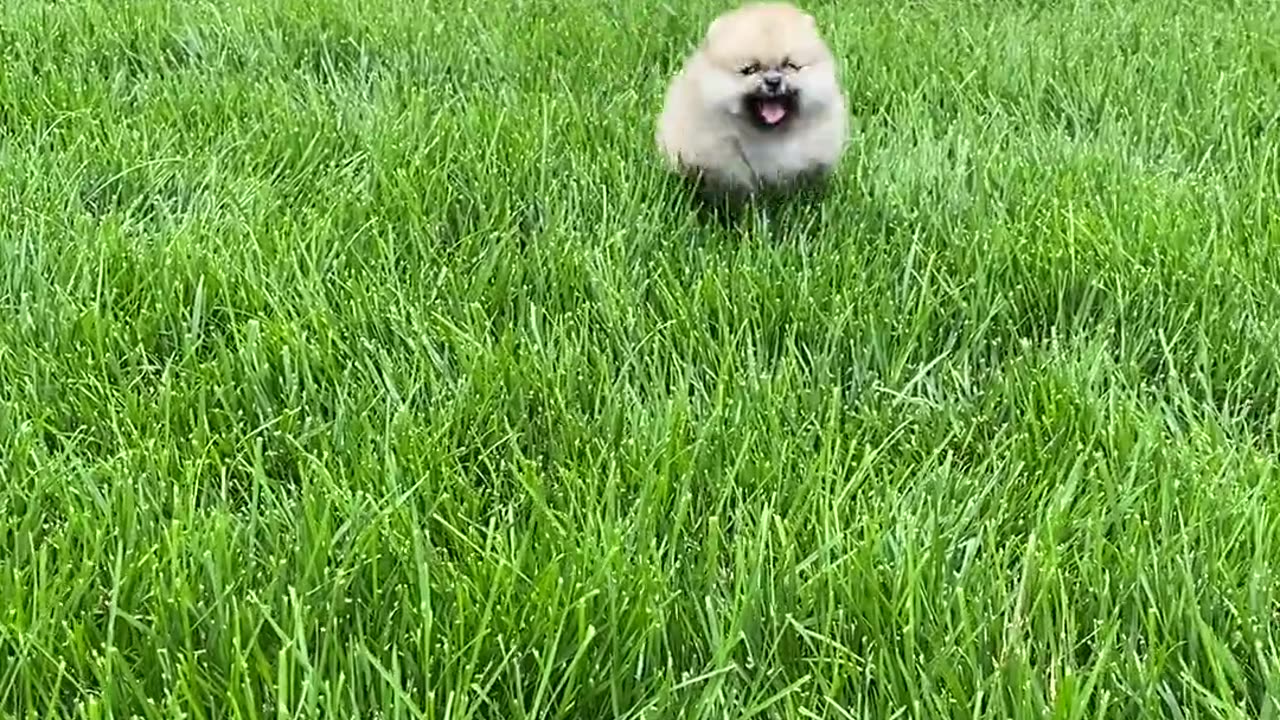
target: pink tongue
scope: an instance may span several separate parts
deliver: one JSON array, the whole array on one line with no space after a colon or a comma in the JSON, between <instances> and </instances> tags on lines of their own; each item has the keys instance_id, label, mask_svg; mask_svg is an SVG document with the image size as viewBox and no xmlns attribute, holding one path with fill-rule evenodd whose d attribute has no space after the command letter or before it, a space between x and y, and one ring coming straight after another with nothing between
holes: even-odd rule
<instances>
[{"instance_id":1,"label":"pink tongue","mask_svg":"<svg viewBox=\"0 0 1280 720\"><path fill-rule=\"evenodd\" d=\"M767 124L772 125L776 124L784 118L787 112L785 107L781 103L773 102L761 102L758 108L758 111L761 117Z\"/></svg>"}]
</instances>

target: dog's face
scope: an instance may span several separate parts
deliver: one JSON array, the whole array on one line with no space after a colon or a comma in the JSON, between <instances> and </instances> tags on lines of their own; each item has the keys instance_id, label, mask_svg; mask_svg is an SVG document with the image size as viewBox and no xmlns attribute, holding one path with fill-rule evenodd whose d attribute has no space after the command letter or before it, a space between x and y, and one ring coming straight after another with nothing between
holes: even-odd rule
<instances>
[{"instance_id":1,"label":"dog's face","mask_svg":"<svg viewBox=\"0 0 1280 720\"><path fill-rule=\"evenodd\" d=\"M761 131L775 132L784 130L807 115L821 112L833 101L839 91L834 58L819 34L812 17L789 5L769 3L749 5L719 17L709 27L701 52L704 68L699 77L703 97L709 106L738 118Z\"/></svg>"}]
</instances>

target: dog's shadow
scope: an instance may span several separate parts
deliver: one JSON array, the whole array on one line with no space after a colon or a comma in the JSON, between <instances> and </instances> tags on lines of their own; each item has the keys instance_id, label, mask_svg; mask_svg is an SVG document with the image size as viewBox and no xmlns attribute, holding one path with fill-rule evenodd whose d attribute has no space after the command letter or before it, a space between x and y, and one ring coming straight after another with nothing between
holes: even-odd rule
<instances>
[{"instance_id":1,"label":"dog's shadow","mask_svg":"<svg viewBox=\"0 0 1280 720\"><path fill-rule=\"evenodd\" d=\"M674 186L669 196L676 212L692 212L700 224L716 229L738 233L759 229L763 220L768 228L772 240L781 240L784 233L792 234L819 227L822 216L821 207L836 195L835 180L825 176L805 177L786 187L764 190L748 195L711 187L693 178L676 176L670 179Z\"/></svg>"}]
</instances>

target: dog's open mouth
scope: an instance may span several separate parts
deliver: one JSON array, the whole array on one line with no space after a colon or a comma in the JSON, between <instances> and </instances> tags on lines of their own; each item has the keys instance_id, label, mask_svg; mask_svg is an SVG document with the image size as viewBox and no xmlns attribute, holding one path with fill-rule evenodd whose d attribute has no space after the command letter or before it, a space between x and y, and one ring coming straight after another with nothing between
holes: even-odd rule
<instances>
[{"instance_id":1,"label":"dog's open mouth","mask_svg":"<svg viewBox=\"0 0 1280 720\"><path fill-rule=\"evenodd\" d=\"M755 124L762 128L769 129L784 126L794 113L796 104L794 94L764 95L750 95L746 98L747 110Z\"/></svg>"}]
</instances>

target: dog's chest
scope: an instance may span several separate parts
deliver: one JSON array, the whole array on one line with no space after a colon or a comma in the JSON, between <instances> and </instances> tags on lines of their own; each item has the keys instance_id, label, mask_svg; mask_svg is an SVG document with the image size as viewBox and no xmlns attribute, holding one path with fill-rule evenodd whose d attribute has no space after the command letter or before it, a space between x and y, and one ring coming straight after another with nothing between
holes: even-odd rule
<instances>
[{"instance_id":1,"label":"dog's chest","mask_svg":"<svg viewBox=\"0 0 1280 720\"><path fill-rule=\"evenodd\" d=\"M820 138L815 138L812 133L804 133L771 139L764 142L743 142L742 152L754 175L765 182L788 179L814 169L814 166L822 163L822 158L818 157L822 143Z\"/></svg>"}]
</instances>

